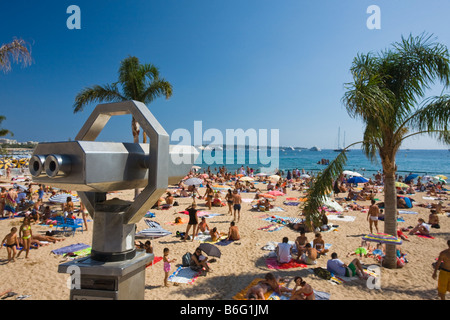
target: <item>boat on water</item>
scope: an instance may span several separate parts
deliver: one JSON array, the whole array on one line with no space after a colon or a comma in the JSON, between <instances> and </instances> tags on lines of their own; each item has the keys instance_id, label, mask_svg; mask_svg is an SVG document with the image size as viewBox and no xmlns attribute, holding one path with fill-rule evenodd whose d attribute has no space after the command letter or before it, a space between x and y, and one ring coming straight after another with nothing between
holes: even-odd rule
<instances>
[{"instance_id":1,"label":"boat on water","mask_svg":"<svg viewBox=\"0 0 450 320\"><path fill-rule=\"evenodd\" d=\"M321 151L321 149L316 146L313 146L313 147L308 150L310 151Z\"/></svg>"},{"instance_id":2,"label":"boat on water","mask_svg":"<svg viewBox=\"0 0 450 320\"><path fill-rule=\"evenodd\" d=\"M339 126L338 133L338 145L337 149L334 149L335 152L340 152L344 151L344 148L341 148L340 145L340 128ZM344 133L344 140L343 144L345 147L345 130ZM345 150L345 152L349 152L351 150Z\"/></svg>"}]
</instances>

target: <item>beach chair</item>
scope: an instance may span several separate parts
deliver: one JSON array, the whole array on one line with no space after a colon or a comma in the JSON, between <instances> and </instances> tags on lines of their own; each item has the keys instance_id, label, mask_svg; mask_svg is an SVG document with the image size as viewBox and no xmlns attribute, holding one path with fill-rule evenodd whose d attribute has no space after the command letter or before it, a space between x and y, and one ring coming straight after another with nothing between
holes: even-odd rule
<instances>
[{"instance_id":1,"label":"beach chair","mask_svg":"<svg viewBox=\"0 0 450 320\"><path fill-rule=\"evenodd\" d=\"M81 228L82 233L84 231L83 224L76 220L79 220L77 219L66 219L66 222L59 226L62 227L65 232L72 232L72 236L74 236L77 229ZM69 229L69 231L66 230Z\"/></svg>"},{"instance_id":2,"label":"beach chair","mask_svg":"<svg viewBox=\"0 0 450 320\"><path fill-rule=\"evenodd\" d=\"M65 222L65 220L63 216L57 216L52 220L56 221L56 224L55 227L57 231L58 227L62 228Z\"/></svg>"}]
</instances>

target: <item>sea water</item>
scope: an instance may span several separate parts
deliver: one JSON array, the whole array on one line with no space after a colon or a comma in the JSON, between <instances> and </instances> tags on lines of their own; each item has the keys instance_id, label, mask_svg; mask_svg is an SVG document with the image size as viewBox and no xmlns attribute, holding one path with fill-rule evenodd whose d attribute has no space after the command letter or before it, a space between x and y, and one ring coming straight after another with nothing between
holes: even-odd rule
<instances>
[{"instance_id":1,"label":"sea water","mask_svg":"<svg viewBox=\"0 0 450 320\"><path fill-rule=\"evenodd\" d=\"M442 174L450 178L450 152L448 149L434 150L421 150L405 149L398 151L396 156L397 174L404 177L411 173L434 176L440 174ZM299 149L281 148L274 151L278 153L278 168L272 168L274 174L276 169L282 170L286 173L289 170L297 169L312 173L316 173L326 168L326 165L319 164L322 159L333 161L340 153L333 150L312 151L305 149ZM241 155L238 158L238 150L226 150L220 151L223 155L223 161L216 161L216 163L206 163L204 158L200 166L204 169L210 168L213 173L215 168L225 166L227 170L233 172L243 166L252 168L258 170L263 170L266 166L258 161L258 154L253 150L246 148L244 162ZM347 159L344 169L361 173L365 178L370 178L379 171L382 172L382 168L381 161L378 155L375 161L370 161L366 156L361 149L353 149L346 153Z\"/></svg>"}]
</instances>

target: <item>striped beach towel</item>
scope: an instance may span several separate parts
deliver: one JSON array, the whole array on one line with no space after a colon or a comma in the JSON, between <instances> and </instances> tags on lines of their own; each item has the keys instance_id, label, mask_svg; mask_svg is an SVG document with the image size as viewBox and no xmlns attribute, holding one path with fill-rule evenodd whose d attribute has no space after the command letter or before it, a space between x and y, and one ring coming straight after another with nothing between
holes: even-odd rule
<instances>
[{"instance_id":1,"label":"striped beach towel","mask_svg":"<svg viewBox=\"0 0 450 320\"><path fill-rule=\"evenodd\" d=\"M201 273L201 271L195 271L193 270L189 267L184 267L180 266L173 274L169 276L168 281L170 281L176 283L193 284L198 277Z\"/></svg>"}]
</instances>

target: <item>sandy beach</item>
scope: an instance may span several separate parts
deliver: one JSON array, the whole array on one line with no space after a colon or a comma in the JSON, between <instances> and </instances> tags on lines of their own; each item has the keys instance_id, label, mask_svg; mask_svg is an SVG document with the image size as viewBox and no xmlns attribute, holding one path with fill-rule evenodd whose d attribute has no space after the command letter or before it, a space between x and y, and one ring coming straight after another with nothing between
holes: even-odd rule
<instances>
[{"instance_id":1,"label":"sandy beach","mask_svg":"<svg viewBox=\"0 0 450 320\"><path fill-rule=\"evenodd\" d=\"M358 279L338 284L317 277L311 270L316 267L326 267L331 252L336 252L339 258L347 264L353 257L345 257L348 253L353 251L361 244L361 237L369 232L369 225L366 219L368 213L359 211L345 211L344 216L354 217L354 221L329 220L329 224L338 225L337 230L321 233L326 244L331 244L330 253L319 258L317 265L278 270L268 269L264 257L270 252L262 248L270 242L281 242L283 237L288 237L289 241L294 241L299 233L286 226L274 231L257 230L272 224L262 218L268 216L299 217L300 207L282 204L286 199L304 197L304 192L288 190L287 196L278 196L273 205L285 211L263 213L252 210L252 205L249 201L242 204L241 220L237 223L242 239L225 246L219 246L222 256L210 264L213 271L205 276L200 276L191 284L181 283L175 286L171 281L169 287L163 287L164 274L162 261L158 262L146 269L146 281L145 300L230 300L243 290L256 278L263 278L266 273L271 272L286 279L284 286L293 289L295 276L301 276L317 291L328 293L330 300L437 300L437 281L432 279L433 270L431 265L442 250L446 249L450 226L450 219L444 214L440 215L440 229L431 229L432 240L409 235L409 241L404 241L401 249L406 255L408 262L403 268L392 270L381 268L381 289L369 289L365 281ZM88 231L77 231L74 236L60 236L64 241L49 244L38 249L31 249L28 260L23 253L15 262L7 263L7 250L3 247L0 252L0 292L10 290L31 300L68 300L70 291L66 284L69 275L57 273L58 265L65 259L60 255L55 255L51 251L71 244L82 243L90 245L92 240L92 221L88 221ZM185 232L187 224L172 225L177 217L188 218L179 212L191 204L191 198L175 198L179 205L166 210L148 209L156 215L151 219L173 234L152 241L155 256L162 257L164 248L170 248L170 258L177 258L176 262L172 264L170 273L174 272L181 263L182 256L187 252L193 252L201 242L197 240L183 242L176 235L176 231ZM214 207L210 210L206 207L204 200L197 200L198 210L219 214L206 219L210 228L216 227L221 232L227 232L233 216L227 215L228 207ZM415 214L399 214L404 221L399 223L399 227L416 226L418 217L428 221L429 209L417 206L421 203L437 203L437 200L426 200L422 198L427 194L419 192L412 196L416 201L414 207L406 210L418 212ZM23 218L17 218L0 220L0 235L3 239L13 226L20 227ZM133 200L133 190L128 190L109 194L109 198L117 197L128 200ZM34 234L44 234L50 227L33 224L32 229ZM367 265L378 264L373 257L364 258L360 261ZM148 228L143 218L137 225L138 231ZM255 193L242 193L242 199L254 199ZM264 191L267 185L258 183L257 187ZM308 240L312 241L315 233L307 233ZM358 204L368 206L370 201L358 201ZM384 226L384 222L380 221L379 226L382 233ZM378 193L377 198L383 201L383 195ZM204 194L205 189L200 187L200 195ZM7 186L10 182L3 181L2 185ZM450 202L446 200L443 205L449 206Z\"/></svg>"}]
</instances>

